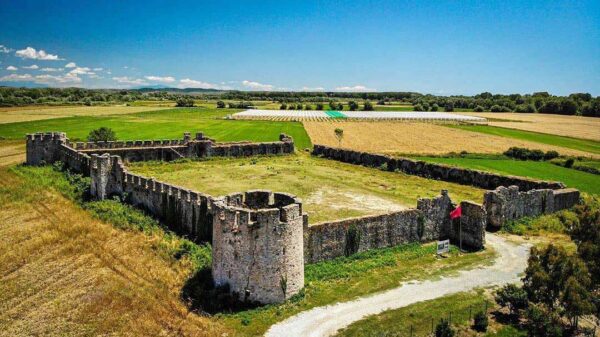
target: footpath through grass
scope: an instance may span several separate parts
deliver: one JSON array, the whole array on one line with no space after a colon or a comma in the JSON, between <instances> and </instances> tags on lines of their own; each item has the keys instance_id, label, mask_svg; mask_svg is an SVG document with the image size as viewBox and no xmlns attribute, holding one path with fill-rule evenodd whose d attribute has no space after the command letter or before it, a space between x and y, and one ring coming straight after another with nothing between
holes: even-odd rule
<instances>
[{"instance_id":1,"label":"footpath through grass","mask_svg":"<svg viewBox=\"0 0 600 337\"><path fill-rule=\"evenodd\" d=\"M513 175L545 180L558 181L565 183L569 187L580 189L582 191L594 194L600 194L600 175L597 175L568 168L558 166L548 162L524 161L509 159L503 156L475 155L468 155L464 157L415 157L416 159L455 166L493 172L508 175Z\"/></svg>"},{"instance_id":2,"label":"footpath through grass","mask_svg":"<svg viewBox=\"0 0 600 337\"><path fill-rule=\"evenodd\" d=\"M596 154L600 154L600 142L589 140L567 137L535 132L482 125L454 125L449 127L470 131L505 137L535 142L550 145L559 146L572 149L579 150Z\"/></svg>"},{"instance_id":3,"label":"footpath through grass","mask_svg":"<svg viewBox=\"0 0 600 337\"><path fill-rule=\"evenodd\" d=\"M303 291L287 302L279 305L269 305L255 309L229 314L222 314L218 316L220 322L237 331L240 336L262 336L271 325L295 314L312 308L347 300L396 287L403 281L430 279L491 262L494 255L490 249L476 253L460 254L456 247L452 246L448 258L440 259L435 255L436 245L433 243L424 245L410 244L389 248L373 250L333 260L305 266L305 287Z\"/></svg>"},{"instance_id":4,"label":"footpath through grass","mask_svg":"<svg viewBox=\"0 0 600 337\"><path fill-rule=\"evenodd\" d=\"M64 131L71 140L85 140L89 132L94 129L104 126L114 129L119 140L172 139L182 138L185 131L195 132L202 131L209 137L221 141L277 141L280 133L285 133L292 136L298 149L311 148L311 142L301 123L297 122L241 120L225 120L226 115L235 113L240 110L197 108L176 108L166 110L123 115L103 116L83 116L37 121L4 124L0 124L0 139L24 139L25 134L41 131Z\"/></svg>"},{"instance_id":5,"label":"footpath through grass","mask_svg":"<svg viewBox=\"0 0 600 337\"><path fill-rule=\"evenodd\" d=\"M354 165L316 157L299 151L297 154L281 156L261 156L249 158L216 158L208 160L172 162L139 162L128 165L131 171L215 196L254 189L267 189L292 193L302 198L304 210L308 213L311 225L321 221L339 219L370 214L381 214L386 212L416 206L418 197L435 197L445 188L454 200L473 200L480 203L483 199L483 190L472 187Z\"/></svg>"}]
</instances>

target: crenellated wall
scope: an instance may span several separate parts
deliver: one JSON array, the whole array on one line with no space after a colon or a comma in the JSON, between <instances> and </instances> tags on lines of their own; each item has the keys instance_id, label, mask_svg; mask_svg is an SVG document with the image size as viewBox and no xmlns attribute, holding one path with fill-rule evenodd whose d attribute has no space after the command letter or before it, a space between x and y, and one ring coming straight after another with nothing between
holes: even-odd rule
<instances>
[{"instance_id":1,"label":"crenellated wall","mask_svg":"<svg viewBox=\"0 0 600 337\"><path fill-rule=\"evenodd\" d=\"M69 169L91 176L90 193L100 200L117 196L124 201L145 210L159 219L171 229L197 242L213 242L213 277L217 285L227 284L238 299L266 303L280 303L300 291L304 284L304 264L322 261L369 250L413 242L425 242L447 239L468 249L482 249L485 245L485 227L498 228L507 222L526 216L534 216L572 207L579 202L579 190L562 188L562 183L537 181L384 156L325 147L316 145L313 154L350 163L401 171L416 175L494 189L485 193L482 205L467 200L460 203L463 215L460 220L451 220L449 214L455 207L446 190L434 198L420 198L415 209L320 223L309 227L307 214L303 213L301 200L292 195L260 190L239 193L217 198L129 172L125 164L129 161L226 156L276 155L294 152L293 139L282 134L279 142L257 143L242 142L218 143L198 132L194 139L186 132L182 140L81 143L71 144L63 132L27 135L27 164L39 165L62 161Z\"/></svg>"},{"instance_id":2,"label":"crenellated wall","mask_svg":"<svg viewBox=\"0 0 600 337\"><path fill-rule=\"evenodd\" d=\"M258 301L264 303L281 303L300 291L304 286L303 231L303 217L301 203L296 197L288 194L259 190L229 195L211 201L211 209L213 214L212 265L212 274L216 285L228 284L231 292L244 301Z\"/></svg>"},{"instance_id":3,"label":"crenellated wall","mask_svg":"<svg viewBox=\"0 0 600 337\"><path fill-rule=\"evenodd\" d=\"M528 179L520 177L502 175L481 171L449 166L441 164L432 163L404 158L395 158L389 156L329 147L321 145L315 145L312 153L314 155L349 163L373 167L382 167L384 164L387 171L400 171L411 175L415 175L427 178L474 186L485 189L494 189L500 186L518 186L520 190L525 191L535 189L560 189L566 187L561 182L551 182Z\"/></svg>"}]
</instances>

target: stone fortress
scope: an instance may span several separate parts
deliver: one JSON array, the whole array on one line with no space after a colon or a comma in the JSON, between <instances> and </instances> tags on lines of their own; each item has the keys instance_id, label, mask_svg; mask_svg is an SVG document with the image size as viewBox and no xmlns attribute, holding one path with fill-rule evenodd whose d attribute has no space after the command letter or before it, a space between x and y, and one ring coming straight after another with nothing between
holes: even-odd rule
<instances>
[{"instance_id":1,"label":"stone fortress","mask_svg":"<svg viewBox=\"0 0 600 337\"><path fill-rule=\"evenodd\" d=\"M217 197L179 187L129 172L126 162L155 160L170 161L182 158L206 158L223 156L285 155L295 152L293 138L283 134L277 142L252 143L248 142L219 143L199 132L194 137L185 132L183 139L116 142L71 142L62 132L27 134L27 165L42 165L62 161L69 169L91 177L90 194L100 200L116 196L154 216L174 231L196 242L210 242L212 246L212 274L216 285L226 285L240 300L264 303L281 303L298 292L304 287L304 265L364 251L412 242L427 242L446 239L477 251L485 246L485 229L497 229L505 223L526 216L534 216L572 207L579 202L579 190L566 188L562 183L539 181L380 155L315 145L312 154L333 160L480 187L488 190L481 204L470 201L461 201L463 215L459 223L450 219L449 213L455 206L445 190L438 197L418 199L416 208L381 214L325 222L309 226L309 216L303 212L301 199L289 194L257 190Z\"/></svg>"}]
</instances>

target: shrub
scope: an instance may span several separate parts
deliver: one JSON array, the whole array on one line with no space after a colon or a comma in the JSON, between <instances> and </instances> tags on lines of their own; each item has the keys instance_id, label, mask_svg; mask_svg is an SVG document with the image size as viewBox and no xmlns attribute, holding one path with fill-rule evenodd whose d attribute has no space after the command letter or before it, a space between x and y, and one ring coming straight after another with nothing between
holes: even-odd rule
<instances>
[{"instance_id":1,"label":"shrub","mask_svg":"<svg viewBox=\"0 0 600 337\"><path fill-rule=\"evenodd\" d=\"M499 105L493 105L492 107L491 105L490 111L493 112L500 112L502 111L502 107Z\"/></svg>"},{"instance_id":2,"label":"shrub","mask_svg":"<svg viewBox=\"0 0 600 337\"><path fill-rule=\"evenodd\" d=\"M447 320L442 319L437 325L435 331L435 336L438 337L452 337L456 334L455 333L454 329L452 328Z\"/></svg>"},{"instance_id":3,"label":"shrub","mask_svg":"<svg viewBox=\"0 0 600 337\"><path fill-rule=\"evenodd\" d=\"M473 327L476 331L483 332L487 331L488 325L488 317L486 313L482 311L478 312L474 315L474 320Z\"/></svg>"},{"instance_id":4,"label":"shrub","mask_svg":"<svg viewBox=\"0 0 600 337\"><path fill-rule=\"evenodd\" d=\"M176 107L192 107L194 106L194 102L193 98L185 97L181 97L176 100Z\"/></svg>"},{"instance_id":5,"label":"shrub","mask_svg":"<svg viewBox=\"0 0 600 337\"><path fill-rule=\"evenodd\" d=\"M574 159L572 158L570 158L565 161L564 167L569 168L571 168L572 167L574 163Z\"/></svg>"},{"instance_id":6,"label":"shrub","mask_svg":"<svg viewBox=\"0 0 600 337\"><path fill-rule=\"evenodd\" d=\"M434 103L431 107L431 111L438 111L439 109L439 108L438 104L436 104Z\"/></svg>"},{"instance_id":7,"label":"shrub","mask_svg":"<svg viewBox=\"0 0 600 337\"><path fill-rule=\"evenodd\" d=\"M476 112L482 112L484 111L484 107L480 105L479 105L475 107L473 111Z\"/></svg>"},{"instance_id":8,"label":"shrub","mask_svg":"<svg viewBox=\"0 0 600 337\"><path fill-rule=\"evenodd\" d=\"M527 294L525 290L513 284L507 284L496 292L495 299L497 303L503 307L508 307L511 314L518 314L519 310L527 308L528 303Z\"/></svg>"},{"instance_id":9,"label":"shrub","mask_svg":"<svg viewBox=\"0 0 600 337\"><path fill-rule=\"evenodd\" d=\"M420 104L416 104L413 108L414 111L423 111L424 109L422 105Z\"/></svg>"},{"instance_id":10,"label":"shrub","mask_svg":"<svg viewBox=\"0 0 600 337\"><path fill-rule=\"evenodd\" d=\"M454 111L454 107L453 103L447 103L444 107L444 111L446 112L450 112Z\"/></svg>"},{"instance_id":11,"label":"shrub","mask_svg":"<svg viewBox=\"0 0 600 337\"><path fill-rule=\"evenodd\" d=\"M369 101L365 101L363 109L363 111L373 111L374 109L373 104Z\"/></svg>"},{"instance_id":12,"label":"shrub","mask_svg":"<svg viewBox=\"0 0 600 337\"><path fill-rule=\"evenodd\" d=\"M348 104L350 112L351 111L356 111L359 107L359 105L354 101L350 101Z\"/></svg>"},{"instance_id":13,"label":"shrub","mask_svg":"<svg viewBox=\"0 0 600 337\"><path fill-rule=\"evenodd\" d=\"M90 131L87 138L89 142L108 141L116 141L117 139L116 134L111 128L105 127L100 127L100 128Z\"/></svg>"},{"instance_id":14,"label":"shrub","mask_svg":"<svg viewBox=\"0 0 600 337\"><path fill-rule=\"evenodd\" d=\"M562 337L562 328L559 317L555 314L541 305L532 305L526 314L527 321L526 325L528 332L528 336L533 337Z\"/></svg>"},{"instance_id":15,"label":"shrub","mask_svg":"<svg viewBox=\"0 0 600 337\"><path fill-rule=\"evenodd\" d=\"M316 108L316 110L323 110L324 106L322 103L317 103Z\"/></svg>"},{"instance_id":16,"label":"shrub","mask_svg":"<svg viewBox=\"0 0 600 337\"><path fill-rule=\"evenodd\" d=\"M223 101L219 100L217 103L217 108L225 108L226 105L225 104Z\"/></svg>"},{"instance_id":17,"label":"shrub","mask_svg":"<svg viewBox=\"0 0 600 337\"><path fill-rule=\"evenodd\" d=\"M550 160L559 157L559 153L557 151L551 150L549 151L547 151L544 155L544 160Z\"/></svg>"},{"instance_id":18,"label":"shrub","mask_svg":"<svg viewBox=\"0 0 600 337\"><path fill-rule=\"evenodd\" d=\"M279 109L282 110L286 110L287 108L287 104L283 103L281 104Z\"/></svg>"}]
</instances>

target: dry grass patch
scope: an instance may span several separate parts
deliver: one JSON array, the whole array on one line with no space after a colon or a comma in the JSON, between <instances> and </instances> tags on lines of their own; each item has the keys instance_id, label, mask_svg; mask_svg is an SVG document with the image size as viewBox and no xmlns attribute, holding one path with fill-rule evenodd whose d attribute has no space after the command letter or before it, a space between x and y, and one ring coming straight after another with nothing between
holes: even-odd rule
<instances>
[{"instance_id":1,"label":"dry grass patch","mask_svg":"<svg viewBox=\"0 0 600 337\"><path fill-rule=\"evenodd\" d=\"M332 122L305 121L303 123L312 143L338 147L339 143L334 134L335 128L343 128L344 136L341 143L342 147L360 151L386 153L419 154L442 154L465 151L472 153L502 153L512 146L524 147L545 150L555 150L562 154L569 155L599 157L586 152L556 146L462 130L429 123L383 122Z\"/></svg>"},{"instance_id":2,"label":"dry grass patch","mask_svg":"<svg viewBox=\"0 0 600 337\"><path fill-rule=\"evenodd\" d=\"M16 164L21 163L25 161L25 145L23 141L10 140L12 141L0 141L0 167L2 167Z\"/></svg>"},{"instance_id":3,"label":"dry grass patch","mask_svg":"<svg viewBox=\"0 0 600 337\"><path fill-rule=\"evenodd\" d=\"M171 260L159 255L156 245L159 238L136 232L127 232L92 218L90 214L54 190L42 190L32 182L4 168L0 168L0 336L221 336L224 329L213 321L189 312L186 305L180 300L180 289L191 271L191 262L185 259Z\"/></svg>"},{"instance_id":4,"label":"dry grass patch","mask_svg":"<svg viewBox=\"0 0 600 337\"><path fill-rule=\"evenodd\" d=\"M492 120L487 125L516 129L550 134L578 138L600 141L600 118L590 117L529 113L482 113L460 112L461 115L467 115L488 118Z\"/></svg>"},{"instance_id":5,"label":"dry grass patch","mask_svg":"<svg viewBox=\"0 0 600 337\"><path fill-rule=\"evenodd\" d=\"M36 106L34 107L20 107L0 108L0 124L51 119L64 117L85 116L102 116L128 114L166 109L170 109L167 107L145 106L129 107L131 106L76 106L52 107Z\"/></svg>"}]
</instances>

